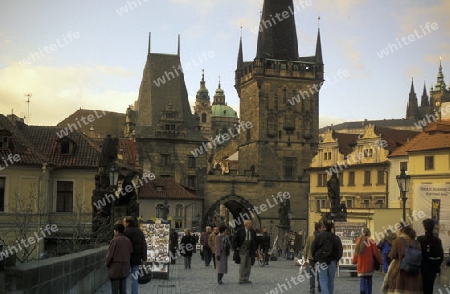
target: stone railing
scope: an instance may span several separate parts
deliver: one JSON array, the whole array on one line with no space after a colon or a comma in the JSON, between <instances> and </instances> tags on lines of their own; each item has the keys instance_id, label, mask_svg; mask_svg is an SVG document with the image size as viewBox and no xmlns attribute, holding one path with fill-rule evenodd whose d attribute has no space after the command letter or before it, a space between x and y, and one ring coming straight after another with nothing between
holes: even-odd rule
<instances>
[{"instance_id":1,"label":"stone railing","mask_svg":"<svg viewBox=\"0 0 450 294\"><path fill-rule=\"evenodd\" d=\"M5 276L5 288L6 293L87 293L92 293L108 280L107 271L105 264L105 260L108 246L102 247L68 255L30 262L6 269Z\"/></svg>"}]
</instances>

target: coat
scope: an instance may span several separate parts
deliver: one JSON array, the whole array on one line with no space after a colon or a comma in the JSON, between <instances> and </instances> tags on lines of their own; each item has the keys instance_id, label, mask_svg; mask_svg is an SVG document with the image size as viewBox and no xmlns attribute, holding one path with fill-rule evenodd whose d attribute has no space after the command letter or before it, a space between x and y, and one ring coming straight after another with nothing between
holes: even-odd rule
<instances>
[{"instance_id":1,"label":"coat","mask_svg":"<svg viewBox=\"0 0 450 294\"><path fill-rule=\"evenodd\" d=\"M392 268L388 270L389 274L387 284L387 293L417 294L423 294L422 278L421 273L407 273L400 269L400 263L404 255L405 250L405 246L404 242L399 238L402 237L412 246L414 242L409 236L402 234L393 241L392 247L389 253L389 258L397 261L392 264ZM420 250L420 243L417 245Z\"/></svg>"},{"instance_id":2,"label":"coat","mask_svg":"<svg viewBox=\"0 0 450 294\"><path fill-rule=\"evenodd\" d=\"M330 240L332 243L332 253L323 260L314 260L317 262L329 264L334 260L337 264L343 255L343 247L340 238L333 233L328 231L324 231L317 236L312 244L312 248L311 250L312 256L316 257L316 252L325 245L327 240Z\"/></svg>"},{"instance_id":3,"label":"coat","mask_svg":"<svg viewBox=\"0 0 450 294\"><path fill-rule=\"evenodd\" d=\"M226 242L231 247L230 241L227 235L218 234L215 238L215 251L216 265L217 273L225 274L227 273L228 265L228 256L226 253L226 251L221 249L221 246L222 242ZM220 256L220 260L217 259L218 256Z\"/></svg>"},{"instance_id":4,"label":"coat","mask_svg":"<svg viewBox=\"0 0 450 294\"><path fill-rule=\"evenodd\" d=\"M314 261L314 257L312 254L312 245L316 237L320 232L319 231L315 231L312 235L308 236L305 243L305 246L303 254L303 258L313 261Z\"/></svg>"},{"instance_id":5,"label":"coat","mask_svg":"<svg viewBox=\"0 0 450 294\"><path fill-rule=\"evenodd\" d=\"M194 236L192 235L186 235L182 237L180 244L180 250L183 256L190 257L191 257L195 249L196 244L196 240Z\"/></svg>"},{"instance_id":6,"label":"coat","mask_svg":"<svg viewBox=\"0 0 450 294\"><path fill-rule=\"evenodd\" d=\"M130 271L130 260L131 254L133 250L132 245L130 241L127 237L122 234L117 234L111 241L106 257L106 265L108 268L108 277L111 279L122 279L127 277Z\"/></svg>"},{"instance_id":7,"label":"coat","mask_svg":"<svg viewBox=\"0 0 450 294\"><path fill-rule=\"evenodd\" d=\"M212 252L212 254L215 254L215 246L216 236L219 235L213 232L210 235L209 233L208 240L208 245L210 248Z\"/></svg>"},{"instance_id":8,"label":"coat","mask_svg":"<svg viewBox=\"0 0 450 294\"><path fill-rule=\"evenodd\" d=\"M235 240L233 240L234 245L235 249L240 248L246 237L246 231L244 227L241 227L236 233ZM251 256L255 256L257 248L256 233L253 229L250 229L251 239L251 243L249 252Z\"/></svg>"},{"instance_id":9,"label":"coat","mask_svg":"<svg viewBox=\"0 0 450 294\"><path fill-rule=\"evenodd\" d=\"M372 276L374 271L374 258L376 258L380 265L383 263L380 253L374 240L370 239L371 238L366 238L365 242L364 251L360 254L355 253L352 260L352 264L357 264L357 272L358 276ZM357 245L361 237L356 240Z\"/></svg>"},{"instance_id":10,"label":"coat","mask_svg":"<svg viewBox=\"0 0 450 294\"><path fill-rule=\"evenodd\" d=\"M133 251L131 255L130 264L133 265L138 265L142 264L142 262L147 260L147 244L143 233L142 230L137 227L127 227L124 232L125 236L129 238L131 242L133 247Z\"/></svg>"}]
</instances>

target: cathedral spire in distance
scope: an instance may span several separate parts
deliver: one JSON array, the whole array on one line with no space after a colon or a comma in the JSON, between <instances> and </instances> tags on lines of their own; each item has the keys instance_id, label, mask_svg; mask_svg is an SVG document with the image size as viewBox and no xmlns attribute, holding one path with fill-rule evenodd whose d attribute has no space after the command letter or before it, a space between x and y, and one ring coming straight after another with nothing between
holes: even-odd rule
<instances>
[{"instance_id":1,"label":"cathedral spire in distance","mask_svg":"<svg viewBox=\"0 0 450 294\"><path fill-rule=\"evenodd\" d=\"M421 107L428 106L429 106L429 99L426 88L425 82L424 81L423 94L422 92L421 103Z\"/></svg>"},{"instance_id":2,"label":"cathedral spire in distance","mask_svg":"<svg viewBox=\"0 0 450 294\"><path fill-rule=\"evenodd\" d=\"M242 25L241 23L240 30L240 37L239 48L237 62L237 69L240 69L242 67L243 63L243 56L242 39Z\"/></svg>"},{"instance_id":3,"label":"cathedral spire in distance","mask_svg":"<svg viewBox=\"0 0 450 294\"><path fill-rule=\"evenodd\" d=\"M293 0L264 0L259 28L257 51L256 58L266 58L284 60L297 60L299 56L298 51L298 42L295 23Z\"/></svg>"}]
</instances>

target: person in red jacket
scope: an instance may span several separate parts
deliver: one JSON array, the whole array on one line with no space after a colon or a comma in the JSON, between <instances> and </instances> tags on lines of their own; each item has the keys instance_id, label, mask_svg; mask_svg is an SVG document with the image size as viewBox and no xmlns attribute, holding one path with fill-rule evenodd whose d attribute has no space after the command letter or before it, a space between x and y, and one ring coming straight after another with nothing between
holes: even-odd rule
<instances>
[{"instance_id":1,"label":"person in red jacket","mask_svg":"<svg viewBox=\"0 0 450 294\"><path fill-rule=\"evenodd\" d=\"M380 253L374 240L370 238L371 234L370 229L366 228L363 231L363 235L356 240L355 252L353 258L352 263L357 265L357 273L360 278L360 294L372 294L372 278L374 270L374 257L378 260L379 264L383 263Z\"/></svg>"}]
</instances>

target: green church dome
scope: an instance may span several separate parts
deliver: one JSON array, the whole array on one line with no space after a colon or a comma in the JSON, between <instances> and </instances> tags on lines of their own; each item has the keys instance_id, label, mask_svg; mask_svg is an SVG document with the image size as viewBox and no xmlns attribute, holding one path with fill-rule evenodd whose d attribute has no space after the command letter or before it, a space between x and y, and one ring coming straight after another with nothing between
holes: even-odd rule
<instances>
[{"instance_id":1,"label":"green church dome","mask_svg":"<svg viewBox=\"0 0 450 294\"><path fill-rule=\"evenodd\" d=\"M222 105L218 104L216 105L212 105L212 117L224 117L237 118L237 112L227 105Z\"/></svg>"}]
</instances>

